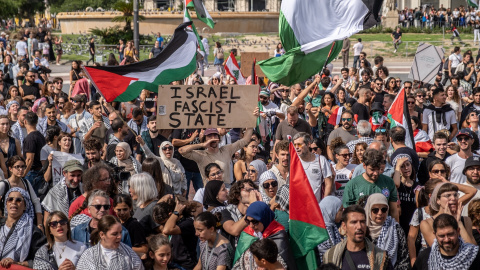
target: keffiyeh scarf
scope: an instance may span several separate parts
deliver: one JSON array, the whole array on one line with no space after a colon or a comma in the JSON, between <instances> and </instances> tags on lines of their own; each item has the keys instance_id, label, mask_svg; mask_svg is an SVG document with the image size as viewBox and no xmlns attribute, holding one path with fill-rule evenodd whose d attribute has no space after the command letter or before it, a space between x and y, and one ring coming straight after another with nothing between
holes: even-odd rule
<instances>
[{"instance_id":1,"label":"keffiyeh scarf","mask_svg":"<svg viewBox=\"0 0 480 270\"><path fill-rule=\"evenodd\" d=\"M8 197L11 192L20 192L26 204L26 209L24 214L20 218L13 226L6 235L3 235L6 230L5 225L0 228L0 258L10 258L17 262L24 262L29 254L30 244L32 239L33 223L33 207L28 194L25 190L15 187L9 190L5 196ZM5 216L8 216L7 200L5 200Z\"/></svg>"},{"instance_id":2,"label":"keffiyeh scarf","mask_svg":"<svg viewBox=\"0 0 480 270\"><path fill-rule=\"evenodd\" d=\"M459 237L459 242L460 246L458 252L456 256L450 259L446 259L442 257L440 252L438 243L436 238L431 248L431 252L429 257L428 264L429 270L438 270L461 269L469 269L471 265L477 256L479 247L468 243L462 242L464 241Z\"/></svg>"},{"instance_id":3,"label":"keffiyeh scarf","mask_svg":"<svg viewBox=\"0 0 480 270\"><path fill-rule=\"evenodd\" d=\"M379 236L377 242L376 246L386 251L393 265L397 262L398 245L398 241L399 242L397 233L396 228L399 224L390 216L388 216L383 225Z\"/></svg>"},{"instance_id":4,"label":"keffiyeh scarf","mask_svg":"<svg viewBox=\"0 0 480 270\"><path fill-rule=\"evenodd\" d=\"M130 270L143 269L142 263L138 256L134 253L132 249L120 242L120 246L115 250L114 250L109 263L107 263L104 253L100 244L90 248L84 252L79 261L77 265L77 269L91 269L116 270L120 269L125 270Z\"/></svg>"}]
</instances>

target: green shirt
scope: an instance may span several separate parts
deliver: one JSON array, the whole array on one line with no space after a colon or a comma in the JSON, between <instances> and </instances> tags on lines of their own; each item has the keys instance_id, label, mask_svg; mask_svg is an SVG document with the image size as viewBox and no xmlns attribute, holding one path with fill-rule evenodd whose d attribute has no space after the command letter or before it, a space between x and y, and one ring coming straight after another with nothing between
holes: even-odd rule
<instances>
[{"instance_id":1,"label":"green shirt","mask_svg":"<svg viewBox=\"0 0 480 270\"><path fill-rule=\"evenodd\" d=\"M369 195L376 193L380 193L384 194L389 202L397 202L398 199L397 192L393 179L389 177L381 174L378 179L374 184L364 179L363 174L352 179L346 184L343 195L343 206L347 207L350 205L356 204L360 198L364 196Z\"/></svg>"},{"instance_id":2,"label":"green shirt","mask_svg":"<svg viewBox=\"0 0 480 270\"><path fill-rule=\"evenodd\" d=\"M312 98L309 94L308 96L304 98L305 103L309 103L308 102L312 103L312 106L315 107L321 107L321 102L322 96L320 95L318 95L312 99Z\"/></svg>"}]
</instances>

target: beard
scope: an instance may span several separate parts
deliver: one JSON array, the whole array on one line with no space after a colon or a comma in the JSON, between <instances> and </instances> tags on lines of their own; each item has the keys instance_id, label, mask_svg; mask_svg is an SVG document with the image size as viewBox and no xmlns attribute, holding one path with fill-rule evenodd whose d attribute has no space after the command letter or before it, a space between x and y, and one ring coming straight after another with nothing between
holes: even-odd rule
<instances>
[{"instance_id":1,"label":"beard","mask_svg":"<svg viewBox=\"0 0 480 270\"><path fill-rule=\"evenodd\" d=\"M448 241L438 242L439 246L439 247L448 252L453 251L458 245L458 240L452 240Z\"/></svg>"}]
</instances>

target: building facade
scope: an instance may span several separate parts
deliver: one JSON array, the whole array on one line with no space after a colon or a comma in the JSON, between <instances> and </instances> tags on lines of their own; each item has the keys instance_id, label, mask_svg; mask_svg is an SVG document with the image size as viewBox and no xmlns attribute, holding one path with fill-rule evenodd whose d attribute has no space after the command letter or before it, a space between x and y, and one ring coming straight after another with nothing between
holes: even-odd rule
<instances>
[{"instance_id":1,"label":"building facade","mask_svg":"<svg viewBox=\"0 0 480 270\"><path fill-rule=\"evenodd\" d=\"M281 0L204 0L204 4L209 11L226 11L239 12L256 11L260 11L279 12L280 10ZM182 6L183 0L144 0L144 9L177 10Z\"/></svg>"}]
</instances>

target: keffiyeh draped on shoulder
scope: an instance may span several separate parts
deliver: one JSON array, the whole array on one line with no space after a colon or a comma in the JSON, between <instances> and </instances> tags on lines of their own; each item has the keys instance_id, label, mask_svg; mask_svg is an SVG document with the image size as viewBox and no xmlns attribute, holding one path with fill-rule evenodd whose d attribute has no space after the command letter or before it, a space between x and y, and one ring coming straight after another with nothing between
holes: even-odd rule
<instances>
[{"instance_id":1,"label":"keffiyeh draped on shoulder","mask_svg":"<svg viewBox=\"0 0 480 270\"><path fill-rule=\"evenodd\" d=\"M125 270L137 270L144 269L143 265L140 259L137 255L131 248L121 242L120 245L114 252L112 256L109 265L104 257L102 249L101 244L98 244L88 249L83 253L78 262L76 268L78 270L95 270L99 269L106 270L116 270L120 269Z\"/></svg>"}]
</instances>

